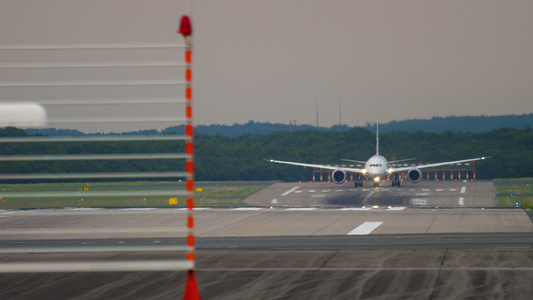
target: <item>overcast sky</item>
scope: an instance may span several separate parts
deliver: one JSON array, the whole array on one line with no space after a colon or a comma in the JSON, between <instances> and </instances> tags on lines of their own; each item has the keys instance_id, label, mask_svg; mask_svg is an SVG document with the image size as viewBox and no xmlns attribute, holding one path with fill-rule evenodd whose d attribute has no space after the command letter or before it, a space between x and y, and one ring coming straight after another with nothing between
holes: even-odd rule
<instances>
[{"instance_id":1,"label":"overcast sky","mask_svg":"<svg viewBox=\"0 0 533 300\"><path fill-rule=\"evenodd\" d=\"M316 125L317 101L320 126L330 126L340 123L339 106L342 107L342 123L352 126L416 118L430 118L434 116L495 115L533 113L533 17L533 0L451 0L447 1L415 0L399 1L315 0L211 0L197 1L143 0L4 0L0 2L0 43L4 45L15 44L39 44L146 43L151 42L182 43L182 38L175 33L182 14L191 14L194 33L194 123L199 124L231 124L252 121L309 124ZM182 57L182 50L172 52L99 53L0 52L0 63L20 62L81 60L98 61L117 58L121 60L167 60ZM60 93L33 89L0 88L1 101L34 98L113 97L120 93L120 97L183 96L183 89L139 89L132 92L101 90L94 91L63 89ZM55 78L59 73L45 74L43 70L29 71L0 70L0 81L11 81ZM68 78L100 80L115 77L114 70L92 70L81 75L69 69ZM183 69L160 68L148 71L156 78L181 78ZM55 108L51 114L71 114L72 111ZM94 129L78 124L69 127L90 131ZM147 107L131 107L132 113L136 110L144 112ZM136 78L129 69L126 79Z\"/></svg>"}]
</instances>

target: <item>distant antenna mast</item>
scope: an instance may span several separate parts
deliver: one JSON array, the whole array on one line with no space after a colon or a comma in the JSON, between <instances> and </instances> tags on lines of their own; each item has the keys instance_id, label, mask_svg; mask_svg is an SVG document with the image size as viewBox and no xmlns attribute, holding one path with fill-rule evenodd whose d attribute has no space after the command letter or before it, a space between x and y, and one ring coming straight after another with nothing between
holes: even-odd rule
<instances>
[{"instance_id":1,"label":"distant antenna mast","mask_svg":"<svg viewBox=\"0 0 533 300\"><path fill-rule=\"evenodd\" d=\"M319 120L318 105L318 99L316 102L316 127L320 126L319 125Z\"/></svg>"},{"instance_id":2,"label":"distant antenna mast","mask_svg":"<svg viewBox=\"0 0 533 300\"><path fill-rule=\"evenodd\" d=\"M341 101L339 101L339 126L343 125L342 124L342 120L341 107Z\"/></svg>"},{"instance_id":3,"label":"distant antenna mast","mask_svg":"<svg viewBox=\"0 0 533 300\"><path fill-rule=\"evenodd\" d=\"M379 155L379 123L376 123L376 155Z\"/></svg>"}]
</instances>

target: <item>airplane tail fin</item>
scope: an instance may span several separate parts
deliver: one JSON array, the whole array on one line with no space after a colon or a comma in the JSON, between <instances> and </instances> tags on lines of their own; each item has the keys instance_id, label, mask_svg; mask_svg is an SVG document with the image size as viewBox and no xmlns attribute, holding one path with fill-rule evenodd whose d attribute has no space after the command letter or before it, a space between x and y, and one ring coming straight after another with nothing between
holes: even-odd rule
<instances>
[{"instance_id":1,"label":"airplane tail fin","mask_svg":"<svg viewBox=\"0 0 533 300\"><path fill-rule=\"evenodd\" d=\"M379 123L376 123L376 155L379 155Z\"/></svg>"}]
</instances>

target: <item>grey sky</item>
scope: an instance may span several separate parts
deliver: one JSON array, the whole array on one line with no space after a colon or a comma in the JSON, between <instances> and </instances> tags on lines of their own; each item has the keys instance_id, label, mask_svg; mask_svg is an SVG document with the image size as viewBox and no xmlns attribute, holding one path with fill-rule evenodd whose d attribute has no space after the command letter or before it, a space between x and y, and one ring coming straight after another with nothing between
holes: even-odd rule
<instances>
[{"instance_id":1,"label":"grey sky","mask_svg":"<svg viewBox=\"0 0 533 300\"><path fill-rule=\"evenodd\" d=\"M249 120L287 123L293 119L299 124L316 124L316 101L319 103L319 126L331 126L339 123L339 102L342 106L342 123L355 126L373 122L455 115L495 115L533 113L533 75L533 17L533 1L465 0L436 1L420 0L398 1L329 1L315 0L269 1L249 0L197 1L191 6L191 1L95 0L2 0L0 4L0 44L7 44L176 42L181 43L183 39L175 33L181 14L191 14L194 32L194 103L196 124L224 124L243 123ZM14 61L44 61L56 59L75 60L80 58L65 53L51 54L3 53L0 57L0 63ZM182 52L153 53L149 51L120 54L118 59L165 60L182 57ZM1 100L54 96L45 92L33 90L20 91L0 89ZM183 96L182 89L136 90L133 95ZM181 77L182 69L159 69L151 71L156 78ZM28 73L0 70L0 80L23 80ZM93 91L67 90L64 97L86 96L107 97ZM117 53L92 53L91 60L96 61L113 57ZM113 71L80 76L102 78L113 78ZM51 76L33 72L35 78Z\"/></svg>"}]
</instances>

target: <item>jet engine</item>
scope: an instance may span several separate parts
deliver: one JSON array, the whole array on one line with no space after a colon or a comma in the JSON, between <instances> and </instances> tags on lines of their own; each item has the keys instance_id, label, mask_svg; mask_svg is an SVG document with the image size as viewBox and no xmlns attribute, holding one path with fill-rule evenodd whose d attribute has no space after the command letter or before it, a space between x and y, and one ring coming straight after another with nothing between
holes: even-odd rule
<instances>
[{"instance_id":1,"label":"jet engine","mask_svg":"<svg viewBox=\"0 0 533 300\"><path fill-rule=\"evenodd\" d=\"M415 183L419 182L422 176L422 174L420 170L416 168L412 168L414 169L409 170L407 176L410 182Z\"/></svg>"},{"instance_id":2,"label":"jet engine","mask_svg":"<svg viewBox=\"0 0 533 300\"><path fill-rule=\"evenodd\" d=\"M346 177L346 173L345 171L341 169L338 169L334 171L333 170L332 175L333 181L338 184L341 184L345 182Z\"/></svg>"}]
</instances>

